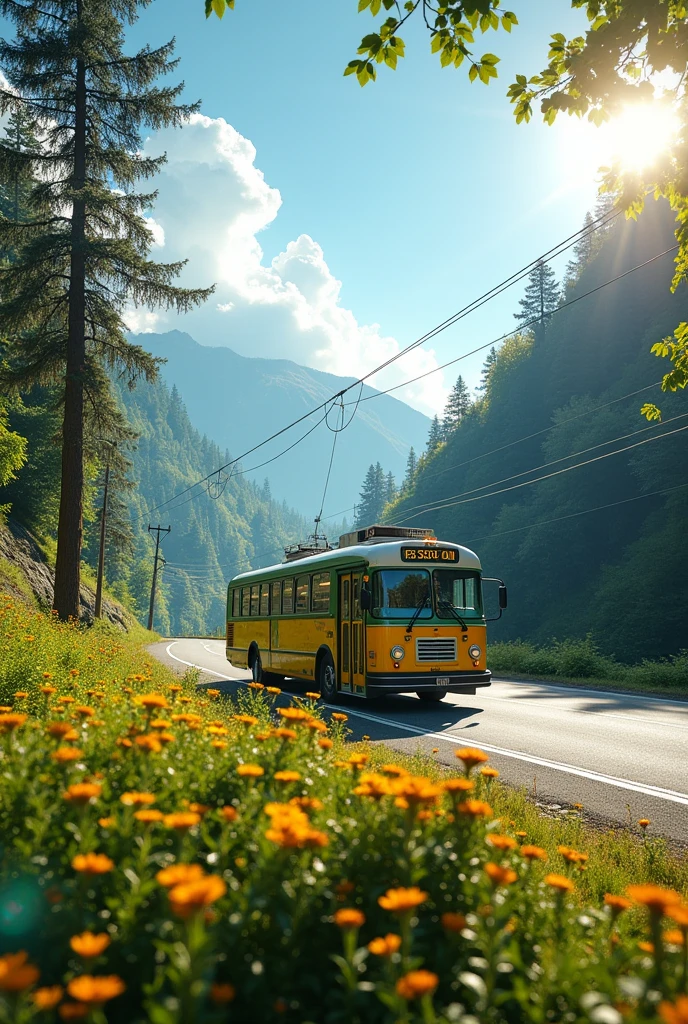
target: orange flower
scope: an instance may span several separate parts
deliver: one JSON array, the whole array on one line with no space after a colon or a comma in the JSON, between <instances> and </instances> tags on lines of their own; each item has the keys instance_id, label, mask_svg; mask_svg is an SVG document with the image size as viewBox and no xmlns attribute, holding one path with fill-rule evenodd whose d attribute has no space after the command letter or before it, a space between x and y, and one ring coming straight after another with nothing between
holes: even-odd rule
<instances>
[{"instance_id":1,"label":"orange flower","mask_svg":"<svg viewBox=\"0 0 688 1024\"><path fill-rule=\"evenodd\" d=\"M491 817L493 813L492 807L487 802L474 799L468 799L457 806L457 812L473 817Z\"/></svg>"},{"instance_id":2,"label":"orange flower","mask_svg":"<svg viewBox=\"0 0 688 1024\"><path fill-rule=\"evenodd\" d=\"M248 728L253 726L259 723L259 719L253 715L243 714L239 714L232 716L232 719L244 725Z\"/></svg>"},{"instance_id":3,"label":"orange flower","mask_svg":"<svg viewBox=\"0 0 688 1024\"><path fill-rule=\"evenodd\" d=\"M368 949L372 954L383 957L389 957L398 951L401 945L401 936L389 932L386 936L373 939L368 944Z\"/></svg>"},{"instance_id":4,"label":"orange flower","mask_svg":"<svg viewBox=\"0 0 688 1024\"><path fill-rule=\"evenodd\" d=\"M611 908L612 915L615 917L625 910L630 908L632 904L630 900L622 896L606 893L604 897L604 904Z\"/></svg>"},{"instance_id":5,"label":"orange flower","mask_svg":"<svg viewBox=\"0 0 688 1024\"><path fill-rule=\"evenodd\" d=\"M308 810L318 811L323 809L324 805L318 798L303 796L297 796L290 799L289 804L301 809Z\"/></svg>"},{"instance_id":6,"label":"orange flower","mask_svg":"<svg viewBox=\"0 0 688 1024\"><path fill-rule=\"evenodd\" d=\"M115 866L114 862L106 855L92 852L85 854L77 854L72 861L72 867L78 872L89 875L98 875L107 873L113 870Z\"/></svg>"},{"instance_id":7,"label":"orange flower","mask_svg":"<svg viewBox=\"0 0 688 1024\"><path fill-rule=\"evenodd\" d=\"M442 914L441 919L442 927L448 931L457 933L463 930L467 925L466 919L461 913L447 912Z\"/></svg>"},{"instance_id":8,"label":"orange flower","mask_svg":"<svg viewBox=\"0 0 688 1024\"><path fill-rule=\"evenodd\" d=\"M335 722L343 723L348 721L348 717L345 713L334 712L331 716L332 720L337 721Z\"/></svg>"},{"instance_id":9,"label":"orange flower","mask_svg":"<svg viewBox=\"0 0 688 1024\"><path fill-rule=\"evenodd\" d=\"M16 691L14 695L15 699L21 700L27 698L29 695L27 691Z\"/></svg>"},{"instance_id":10,"label":"orange flower","mask_svg":"<svg viewBox=\"0 0 688 1024\"><path fill-rule=\"evenodd\" d=\"M442 786L446 792L451 793L471 791L474 787L474 783L470 780L464 777L459 777L446 780L442 784Z\"/></svg>"},{"instance_id":11,"label":"orange flower","mask_svg":"<svg viewBox=\"0 0 688 1024\"><path fill-rule=\"evenodd\" d=\"M162 746L159 736L152 734L143 734L135 737L135 743L143 750L150 753L160 753Z\"/></svg>"},{"instance_id":12,"label":"orange flower","mask_svg":"<svg viewBox=\"0 0 688 1024\"><path fill-rule=\"evenodd\" d=\"M289 707L285 708L278 708L278 714L283 718L289 721L297 723L307 721L311 718L311 714L300 708Z\"/></svg>"},{"instance_id":13,"label":"orange flower","mask_svg":"<svg viewBox=\"0 0 688 1024\"><path fill-rule=\"evenodd\" d=\"M78 955L86 959L100 956L111 943L110 936L106 933L101 933L95 934L89 931L86 931L81 934L73 936L70 940L70 945L73 951Z\"/></svg>"},{"instance_id":14,"label":"orange flower","mask_svg":"<svg viewBox=\"0 0 688 1024\"><path fill-rule=\"evenodd\" d=\"M638 944L638 948L639 950L648 954L654 954L655 948L654 943L647 941L639 941Z\"/></svg>"},{"instance_id":15,"label":"orange flower","mask_svg":"<svg viewBox=\"0 0 688 1024\"><path fill-rule=\"evenodd\" d=\"M250 764L242 764L237 767L237 772L241 777L257 778L264 775L264 770L260 765Z\"/></svg>"},{"instance_id":16,"label":"orange flower","mask_svg":"<svg viewBox=\"0 0 688 1024\"><path fill-rule=\"evenodd\" d=\"M684 945L684 935L682 929L672 929L670 930L664 931L663 935L664 941L670 944L680 946Z\"/></svg>"},{"instance_id":17,"label":"orange flower","mask_svg":"<svg viewBox=\"0 0 688 1024\"><path fill-rule=\"evenodd\" d=\"M337 910L334 916L334 921L337 926L343 930L360 928L365 922L365 916L360 910L353 908L344 908Z\"/></svg>"},{"instance_id":18,"label":"orange flower","mask_svg":"<svg viewBox=\"0 0 688 1024\"><path fill-rule=\"evenodd\" d=\"M278 738L288 741L296 740L297 734L295 730L284 727L280 727L275 729L273 735Z\"/></svg>"},{"instance_id":19,"label":"orange flower","mask_svg":"<svg viewBox=\"0 0 688 1024\"><path fill-rule=\"evenodd\" d=\"M668 912L670 908L681 904L681 896L675 891L662 888L653 884L628 886L626 891L631 899L636 903L646 906L651 914L660 916Z\"/></svg>"},{"instance_id":20,"label":"orange flower","mask_svg":"<svg viewBox=\"0 0 688 1024\"><path fill-rule=\"evenodd\" d=\"M165 730L171 726L171 721L164 719L160 718L156 718L149 722L149 727L153 729L160 730Z\"/></svg>"},{"instance_id":21,"label":"orange flower","mask_svg":"<svg viewBox=\"0 0 688 1024\"><path fill-rule=\"evenodd\" d=\"M0 734L7 734L24 725L28 717L26 714L12 713L4 713L0 715Z\"/></svg>"},{"instance_id":22,"label":"orange flower","mask_svg":"<svg viewBox=\"0 0 688 1024\"><path fill-rule=\"evenodd\" d=\"M151 804L156 801L155 795L150 793L133 791L121 794L120 798L120 802L127 806L142 806Z\"/></svg>"},{"instance_id":23,"label":"orange flower","mask_svg":"<svg viewBox=\"0 0 688 1024\"><path fill-rule=\"evenodd\" d=\"M67 990L73 998L89 1005L99 1005L122 994L126 987L124 981L116 975L100 976L81 975L71 980L67 986Z\"/></svg>"},{"instance_id":24,"label":"orange flower","mask_svg":"<svg viewBox=\"0 0 688 1024\"><path fill-rule=\"evenodd\" d=\"M588 854L575 850L575 849L560 845L556 848L563 858L569 863L585 863L588 859Z\"/></svg>"},{"instance_id":25,"label":"orange flower","mask_svg":"<svg viewBox=\"0 0 688 1024\"><path fill-rule=\"evenodd\" d=\"M479 764L483 764L489 760L488 755L479 749L467 747L459 749L455 752L455 756L463 762L467 775L472 768Z\"/></svg>"},{"instance_id":26,"label":"orange flower","mask_svg":"<svg viewBox=\"0 0 688 1024\"><path fill-rule=\"evenodd\" d=\"M78 748L72 747L60 747L52 753L51 757L58 763L66 763L70 761L78 760L83 757L84 751Z\"/></svg>"},{"instance_id":27,"label":"orange flower","mask_svg":"<svg viewBox=\"0 0 688 1024\"><path fill-rule=\"evenodd\" d=\"M88 706L82 705L74 708L74 713L86 718L92 717L95 713L94 709Z\"/></svg>"},{"instance_id":28,"label":"orange flower","mask_svg":"<svg viewBox=\"0 0 688 1024\"><path fill-rule=\"evenodd\" d=\"M274 776L274 780L285 783L292 783L300 781L302 777L299 772L291 770L283 770L275 772Z\"/></svg>"},{"instance_id":29,"label":"orange flower","mask_svg":"<svg viewBox=\"0 0 688 1024\"><path fill-rule=\"evenodd\" d=\"M281 689L277 687L269 686L266 688L266 692L272 695L276 696L281 694Z\"/></svg>"},{"instance_id":30,"label":"orange flower","mask_svg":"<svg viewBox=\"0 0 688 1024\"><path fill-rule=\"evenodd\" d=\"M215 983L211 985L210 994L212 1001L217 1005L224 1005L230 1003L235 999L236 993L235 987L229 983Z\"/></svg>"},{"instance_id":31,"label":"orange flower","mask_svg":"<svg viewBox=\"0 0 688 1024\"><path fill-rule=\"evenodd\" d=\"M97 823L103 828L109 828L113 827L116 823L116 819L111 816L99 818Z\"/></svg>"},{"instance_id":32,"label":"orange flower","mask_svg":"<svg viewBox=\"0 0 688 1024\"><path fill-rule=\"evenodd\" d=\"M483 777L489 779L494 779L499 777L499 771L496 769L490 766L481 768L479 774Z\"/></svg>"},{"instance_id":33,"label":"orange flower","mask_svg":"<svg viewBox=\"0 0 688 1024\"><path fill-rule=\"evenodd\" d=\"M50 685L44 685L39 688L42 693L47 696L51 695L57 691L57 687Z\"/></svg>"},{"instance_id":34,"label":"orange flower","mask_svg":"<svg viewBox=\"0 0 688 1024\"><path fill-rule=\"evenodd\" d=\"M181 692L183 688L180 684L172 684L168 686L168 691L175 694Z\"/></svg>"},{"instance_id":35,"label":"orange flower","mask_svg":"<svg viewBox=\"0 0 688 1024\"><path fill-rule=\"evenodd\" d=\"M376 773L369 773L361 774L358 785L353 789L354 795L370 797L374 799L379 799L392 792L390 781L386 776Z\"/></svg>"},{"instance_id":36,"label":"orange flower","mask_svg":"<svg viewBox=\"0 0 688 1024\"><path fill-rule=\"evenodd\" d=\"M321 694L319 693L314 692L310 692L306 691L305 696L311 700L317 700L321 698Z\"/></svg>"},{"instance_id":37,"label":"orange flower","mask_svg":"<svg viewBox=\"0 0 688 1024\"><path fill-rule=\"evenodd\" d=\"M188 810L194 813L200 814L202 816L208 812L211 809L210 806L196 802L192 802L188 804ZM186 803L185 801L182 802Z\"/></svg>"},{"instance_id":38,"label":"orange flower","mask_svg":"<svg viewBox=\"0 0 688 1024\"><path fill-rule=\"evenodd\" d=\"M545 876L545 883L562 892L572 892L575 888L575 884L567 877L556 873L552 873Z\"/></svg>"},{"instance_id":39,"label":"orange flower","mask_svg":"<svg viewBox=\"0 0 688 1024\"><path fill-rule=\"evenodd\" d=\"M263 683L253 681L248 684L248 688L256 690L262 690L266 688Z\"/></svg>"},{"instance_id":40,"label":"orange flower","mask_svg":"<svg viewBox=\"0 0 688 1024\"><path fill-rule=\"evenodd\" d=\"M679 996L673 1005L667 1001L662 1001L659 1005L659 1013L662 1020L668 1024L688 1024L688 996Z\"/></svg>"},{"instance_id":41,"label":"orange flower","mask_svg":"<svg viewBox=\"0 0 688 1024\"><path fill-rule=\"evenodd\" d=\"M390 783L393 793L408 804L416 805L425 803L430 804L436 803L442 791L442 787L424 776L405 775Z\"/></svg>"},{"instance_id":42,"label":"orange flower","mask_svg":"<svg viewBox=\"0 0 688 1024\"><path fill-rule=\"evenodd\" d=\"M207 727L207 733L212 736L225 736L229 734L229 730L225 727L221 726L212 725Z\"/></svg>"},{"instance_id":43,"label":"orange flower","mask_svg":"<svg viewBox=\"0 0 688 1024\"><path fill-rule=\"evenodd\" d=\"M164 814L157 809L145 808L134 813L134 818L141 823L150 824L164 820Z\"/></svg>"},{"instance_id":44,"label":"orange flower","mask_svg":"<svg viewBox=\"0 0 688 1024\"><path fill-rule=\"evenodd\" d=\"M229 805L224 805L220 810L220 812L225 821L229 823L233 822L237 819L238 815L237 810L233 806Z\"/></svg>"},{"instance_id":45,"label":"orange flower","mask_svg":"<svg viewBox=\"0 0 688 1024\"><path fill-rule=\"evenodd\" d=\"M161 744L166 744L174 742L174 735L171 733L165 731L158 734L158 739Z\"/></svg>"},{"instance_id":46,"label":"orange flower","mask_svg":"<svg viewBox=\"0 0 688 1024\"><path fill-rule=\"evenodd\" d=\"M194 881L179 884L173 887L169 893L170 904L173 910L179 917L186 919L194 913L203 909L222 897L226 892L227 887L223 879L218 876L210 875Z\"/></svg>"},{"instance_id":47,"label":"orange flower","mask_svg":"<svg viewBox=\"0 0 688 1024\"><path fill-rule=\"evenodd\" d=\"M227 742L222 740L214 740L211 745L214 749L221 750L226 749L227 746Z\"/></svg>"},{"instance_id":48,"label":"orange flower","mask_svg":"<svg viewBox=\"0 0 688 1024\"><path fill-rule=\"evenodd\" d=\"M65 793L63 793L63 799L69 802L79 805L83 805L100 796L102 788L100 785L93 783L82 783L71 784Z\"/></svg>"},{"instance_id":49,"label":"orange flower","mask_svg":"<svg viewBox=\"0 0 688 1024\"><path fill-rule=\"evenodd\" d=\"M650 820L646 818L643 818L638 820L638 825L644 830L646 830L649 825L651 824Z\"/></svg>"},{"instance_id":50,"label":"orange flower","mask_svg":"<svg viewBox=\"0 0 688 1024\"><path fill-rule=\"evenodd\" d=\"M201 820L201 816L197 813L193 812L178 812L165 815L163 820L166 827L180 831L184 831L193 827L199 824Z\"/></svg>"},{"instance_id":51,"label":"orange flower","mask_svg":"<svg viewBox=\"0 0 688 1024\"><path fill-rule=\"evenodd\" d=\"M416 970L408 973L398 980L396 984L396 990L399 996L408 1001L420 998L435 991L439 983L439 977L432 972L425 970Z\"/></svg>"},{"instance_id":52,"label":"orange flower","mask_svg":"<svg viewBox=\"0 0 688 1024\"><path fill-rule=\"evenodd\" d=\"M76 700L73 696L69 695L65 695L58 698L61 704L71 704L76 702Z\"/></svg>"},{"instance_id":53,"label":"orange flower","mask_svg":"<svg viewBox=\"0 0 688 1024\"><path fill-rule=\"evenodd\" d=\"M536 860L547 861L548 855L544 849L534 845L525 845L521 847L520 854L530 861Z\"/></svg>"},{"instance_id":54,"label":"orange flower","mask_svg":"<svg viewBox=\"0 0 688 1024\"><path fill-rule=\"evenodd\" d=\"M378 898L378 904L384 909L394 913L403 913L411 910L425 902L428 898L428 893L421 890L416 886L405 888L390 889L382 896Z\"/></svg>"},{"instance_id":55,"label":"orange flower","mask_svg":"<svg viewBox=\"0 0 688 1024\"><path fill-rule=\"evenodd\" d=\"M504 850L512 850L518 845L516 840L510 836L499 834L492 834L487 836L486 842L490 845L497 849Z\"/></svg>"},{"instance_id":56,"label":"orange flower","mask_svg":"<svg viewBox=\"0 0 688 1024\"><path fill-rule=\"evenodd\" d=\"M326 737L318 738L317 744L321 749L326 750L332 749L333 745L334 745L332 740Z\"/></svg>"},{"instance_id":57,"label":"orange flower","mask_svg":"<svg viewBox=\"0 0 688 1024\"><path fill-rule=\"evenodd\" d=\"M518 877L517 873L513 869L502 867L492 862L488 862L485 866L484 869L490 880L495 887L509 885L516 881Z\"/></svg>"},{"instance_id":58,"label":"orange flower","mask_svg":"<svg viewBox=\"0 0 688 1024\"><path fill-rule=\"evenodd\" d=\"M670 917L681 927L688 930L688 904L680 904L667 907L666 913Z\"/></svg>"},{"instance_id":59,"label":"orange flower","mask_svg":"<svg viewBox=\"0 0 688 1024\"><path fill-rule=\"evenodd\" d=\"M157 693L151 693L138 697L136 702L148 709L160 708L165 709L169 707L166 697L164 695Z\"/></svg>"},{"instance_id":60,"label":"orange flower","mask_svg":"<svg viewBox=\"0 0 688 1024\"><path fill-rule=\"evenodd\" d=\"M155 876L157 881L165 887L171 888L181 884L186 884L197 881L204 877L204 870L199 864L190 864L178 863L160 870Z\"/></svg>"},{"instance_id":61,"label":"orange flower","mask_svg":"<svg viewBox=\"0 0 688 1024\"><path fill-rule=\"evenodd\" d=\"M39 969L33 965L27 963L28 956L27 952L22 951L14 954L7 954L0 957L0 991L15 993L21 992L35 984L40 975Z\"/></svg>"},{"instance_id":62,"label":"orange flower","mask_svg":"<svg viewBox=\"0 0 688 1024\"><path fill-rule=\"evenodd\" d=\"M54 1008L60 1001L63 995L63 988L59 985L43 987L36 990L31 997L34 1004L39 1010L49 1010Z\"/></svg>"},{"instance_id":63,"label":"orange flower","mask_svg":"<svg viewBox=\"0 0 688 1024\"><path fill-rule=\"evenodd\" d=\"M88 1005L84 1003L72 1002L67 1002L58 1007L58 1012L62 1020L68 1021L72 1020L81 1019L87 1016L90 1011Z\"/></svg>"},{"instance_id":64,"label":"orange flower","mask_svg":"<svg viewBox=\"0 0 688 1024\"><path fill-rule=\"evenodd\" d=\"M210 698L216 698L220 696L221 690L217 689L210 688L205 691Z\"/></svg>"}]
</instances>

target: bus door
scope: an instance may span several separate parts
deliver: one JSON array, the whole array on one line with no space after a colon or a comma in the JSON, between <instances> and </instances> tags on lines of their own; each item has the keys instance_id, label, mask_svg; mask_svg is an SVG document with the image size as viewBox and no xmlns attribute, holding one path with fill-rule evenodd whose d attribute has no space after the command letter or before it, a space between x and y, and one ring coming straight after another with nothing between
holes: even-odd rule
<instances>
[{"instance_id":1,"label":"bus door","mask_svg":"<svg viewBox=\"0 0 688 1024\"><path fill-rule=\"evenodd\" d=\"M363 617L360 605L360 593L362 582L362 573L346 573L339 577L339 613L340 645L339 683L342 691L365 694L365 641Z\"/></svg>"}]
</instances>

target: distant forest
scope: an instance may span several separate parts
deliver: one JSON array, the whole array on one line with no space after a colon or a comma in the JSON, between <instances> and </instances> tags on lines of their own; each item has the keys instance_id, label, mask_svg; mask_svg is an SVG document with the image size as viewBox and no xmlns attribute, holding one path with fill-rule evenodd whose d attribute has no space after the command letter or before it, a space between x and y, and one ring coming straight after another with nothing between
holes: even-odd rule
<instances>
[{"instance_id":1,"label":"distant forest","mask_svg":"<svg viewBox=\"0 0 688 1024\"><path fill-rule=\"evenodd\" d=\"M384 521L433 528L439 537L467 545L479 552L486 575L503 577L509 585L509 609L490 634L501 640L521 638L543 643L551 639L592 634L601 650L625 661L669 655L688 647L685 597L688 574L688 430L686 393L663 394L657 384L668 368L649 349L688 317L685 285L671 295L672 253L564 309L557 308L674 246L672 216L664 202L651 204L637 223L622 218L578 244L562 283L536 266L516 317L521 325L536 316L543 293L547 299L542 319L488 354L480 393L446 429L437 418L427 447L394 502L384 507ZM662 423L649 424L639 410L648 401L661 406Z\"/></svg>"}]
</instances>

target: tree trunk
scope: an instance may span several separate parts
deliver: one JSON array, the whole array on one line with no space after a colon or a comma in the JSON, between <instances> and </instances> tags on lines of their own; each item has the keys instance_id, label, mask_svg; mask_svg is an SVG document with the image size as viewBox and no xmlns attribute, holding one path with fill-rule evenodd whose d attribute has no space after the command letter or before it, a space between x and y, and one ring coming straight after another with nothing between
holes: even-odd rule
<instances>
[{"instance_id":1,"label":"tree trunk","mask_svg":"<svg viewBox=\"0 0 688 1024\"><path fill-rule=\"evenodd\" d=\"M78 199L73 202L72 218L67 350L62 447L61 486L53 608L62 620L79 616L80 568L83 526L83 501L84 377L86 357L85 334L85 255L84 251L86 212L84 200ZM86 90L84 61L80 59L76 62L75 122L73 180L75 190L84 188L86 179ZM81 15L81 3L77 2L78 20Z\"/></svg>"}]
</instances>

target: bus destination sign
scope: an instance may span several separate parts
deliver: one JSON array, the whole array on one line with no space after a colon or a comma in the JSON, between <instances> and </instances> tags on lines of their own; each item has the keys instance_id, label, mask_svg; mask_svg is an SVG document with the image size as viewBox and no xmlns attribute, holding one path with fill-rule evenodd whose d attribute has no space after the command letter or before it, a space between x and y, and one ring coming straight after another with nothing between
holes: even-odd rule
<instances>
[{"instance_id":1,"label":"bus destination sign","mask_svg":"<svg viewBox=\"0 0 688 1024\"><path fill-rule=\"evenodd\" d=\"M459 560L459 552L454 549L439 546L425 547L424 548L405 546L401 548L401 560L405 562L418 562L423 561L436 563L440 562L449 563L457 563Z\"/></svg>"}]
</instances>

